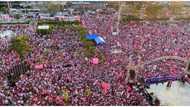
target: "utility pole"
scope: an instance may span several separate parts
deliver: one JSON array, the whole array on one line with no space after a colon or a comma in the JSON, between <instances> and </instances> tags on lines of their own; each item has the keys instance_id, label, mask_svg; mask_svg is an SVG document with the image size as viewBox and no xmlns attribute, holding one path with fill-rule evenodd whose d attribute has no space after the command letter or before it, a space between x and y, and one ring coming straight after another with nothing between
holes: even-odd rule
<instances>
[{"instance_id":1,"label":"utility pole","mask_svg":"<svg viewBox=\"0 0 190 107\"><path fill-rule=\"evenodd\" d=\"M118 17L118 21L116 27L117 25L116 29L117 27L116 31L118 35L119 32L119 26L121 17L122 5L120 4L122 4L120 0L119 3L119 10Z\"/></svg>"}]
</instances>

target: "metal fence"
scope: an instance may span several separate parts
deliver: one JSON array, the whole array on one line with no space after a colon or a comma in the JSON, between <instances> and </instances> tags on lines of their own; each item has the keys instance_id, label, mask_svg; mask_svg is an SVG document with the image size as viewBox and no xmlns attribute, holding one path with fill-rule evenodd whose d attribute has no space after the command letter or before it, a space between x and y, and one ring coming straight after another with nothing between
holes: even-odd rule
<instances>
[{"instance_id":1,"label":"metal fence","mask_svg":"<svg viewBox=\"0 0 190 107\"><path fill-rule=\"evenodd\" d=\"M15 86L15 83L20 79L20 75L24 74L25 73L30 69L29 65L26 64L26 63L23 63L19 64L15 66L12 67L9 71L7 75L8 82L9 86Z\"/></svg>"}]
</instances>

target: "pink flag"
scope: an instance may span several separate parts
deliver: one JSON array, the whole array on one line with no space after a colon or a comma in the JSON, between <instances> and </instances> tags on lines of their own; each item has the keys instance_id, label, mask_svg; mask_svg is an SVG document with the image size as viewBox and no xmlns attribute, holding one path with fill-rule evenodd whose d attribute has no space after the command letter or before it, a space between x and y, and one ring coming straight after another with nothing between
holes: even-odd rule
<instances>
[{"instance_id":1,"label":"pink flag","mask_svg":"<svg viewBox=\"0 0 190 107\"><path fill-rule=\"evenodd\" d=\"M93 63L91 64L98 64L99 63L99 59L97 58L93 58L91 62Z\"/></svg>"},{"instance_id":2,"label":"pink flag","mask_svg":"<svg viewBox=\"0 0 190 107\"><path fill-rule=\"evenodd\" d=\"M106 94L110 88L110 84L108 83L103 82L101 85L103 90L104 94Z\"/></svg>"},{"instance_id":3,"label":"pink flag","mask_svg":"<svg viewBox=\"0 0 190 107\"><path fill-rule=\"evenodd\" d=\"M35 69L43 69L44 65L42 64L37 64L36 66L35 64Z\"/></svg>"}]
</instances>

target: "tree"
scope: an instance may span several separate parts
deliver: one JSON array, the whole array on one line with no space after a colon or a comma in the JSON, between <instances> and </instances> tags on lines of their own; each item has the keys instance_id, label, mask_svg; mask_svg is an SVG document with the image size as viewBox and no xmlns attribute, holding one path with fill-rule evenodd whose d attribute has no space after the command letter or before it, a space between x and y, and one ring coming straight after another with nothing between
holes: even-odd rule
<instances>
[{"instance_id":1,"label":"tree","mask_svg":"<svg viewBox=\"0 0 190 107\"><path fill-rule=\"evenodd\" d=\"M5 2L1 2L0 5L0 12L6 13L8 10L7 6Z\"/></svg>"},{"instance_id":2,"label":"tree","mask_svg":"<svg viewBox=\"0 0 190 107\"><path fill-rule=\"evenodd\" d=\"M88 33L87 29L83 27L80 25L76 25L76 27L75 27L78 31L81 37L82 37Z\"/></svg>"},{"instance_id":3,"label":"tree","mask_svg":"<svg viewBox=\"0 0 190 107\"><path fill-rule=\"evenodd\" d=\"M48 13L49 11L52 15L53 14L57 12L63 11L64 7L62 4L54 4L53 2L49 2L47 6Z\"/></svg>"},{"instance_id":4,"label":"tree","mask_svg":"<svg viewBox=\"0 0 190 107\"><path fill-rule=\"evenodd\" d=\"M3 7L0 6L0 10L1 12L5 12L5 9L7 8Z\"/></svg>"},{"instance_id":5,"label":"tree","mask_svg":"<svg viewBox=\"0 0 190 107\"><path fill-rule=\"evenodd\" d=\"M84 55L89 58L94 56L96 52L96 50L95 43L92 41L88 40L85 42L84 43L85 47L84 45Z\"/></svg>"},{"instance_id":6,"label":"tree","mask_svg":"<svg viewBox=\"0 0 190 107\"><path fill-rule=\"evenodd\" d=\"M109 1L107 7L112 8L116 10L120 9L119 8L119 2L115 1Z\"/></svg>"},{"instance_id":7,"label":"tree","mask_svg":"<svg viewBox=\"0 0 190 107\"><path fill-rule=\"evenodd\" d=\"M57 12L58 9L56 5L51 3L48 3L47 9L51 14Z\"/></svg>"},{"instance_id":8,"label":"tree","mask_svg":"<svg viewBox=\"0 0 190 107\"><path fill-rule=\"evenodd\" d=\"M175 2L171 2L170 6L169 4L169 9L171 12L173 16L179 15L182 11L183 4L180 2L176 2L178 1Z\"/></svg>"},{"instance_id":9,"label":"tree","mask_svg":"<svg viewBox=\"0 0 190 107\"><path fill-rule=\"evenodd\" d=\"M23 35L19 36L14 37L16 38L12 38L11 42L10 49L15 51L19 54L22 59L26 53L27 54L30 50L30 47L28 43L29 39L27 36Z\"/></svg>"},{"instance_id":10,"label":"tree","mask_svg":"<svg viewBox=\"0 0 190 107\"><path fill-rule=\"evenodd\" d=\"M127 7L128 9L128 13L129 11L131 15L135 16L140 18L142 6L144 6L142 4L144 3L142 2L131 2L133 1L129 2Z\"/></svg>"},{"instance_id":11,"label":"tree","mask_svg":"<svg viewBox=\"0 0 190 107\"><path fill-rule=\"evenodd\" d=\"M123 16L122 18L122 22L126 23L130 21L139 21L141 19L139 17L131 15L126 15L128 16Z\"/></svg>"},{"instance_id":12,"label":"tree","mask_svg":"<svg viewBox=\"0 0 190 107\"><path fill-rule=\"evenodd\" d=\"M145 8L145 14L147 19L155 19L159 18L163 8L164 7L158 4L147 4L147 6Z\"/></svg>"},{"instance_id":13,"label":"tree","mask_svg":"<svg viewBox=\"0 0 190 107\"><path fill-rule=\"evenodd\" d=\"M106 60L106 55L103 53L105 52L103 52L99 49L97 49L97 56L100 60L100 63L104 63Z\"/></svg>"}]
</instances>

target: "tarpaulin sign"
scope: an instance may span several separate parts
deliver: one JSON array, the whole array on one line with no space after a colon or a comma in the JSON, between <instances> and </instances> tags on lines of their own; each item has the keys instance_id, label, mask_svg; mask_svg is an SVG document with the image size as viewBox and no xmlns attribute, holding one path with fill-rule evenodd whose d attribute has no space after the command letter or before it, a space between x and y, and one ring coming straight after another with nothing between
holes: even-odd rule
<instances>
[{"instance_id":1,"label":"tarpaulin sign","mask_svg":"<svg viewBox=\"0 0 190 107\"><path fill-rule=\"evenodd\" d=\"M40 70L44 68L44 65L42 64L37 64L36 66L35 64L35 69L36 69Z\"/></svg>"},{"instance_id":2,"label":"tarpaulin sign","mask_svg":"<svg viewBox=\"0 0 190 107\"><path fill-rule=\"evenodd\" d=\"M98 64L99 63L99 59L97 58L93 58L91 61L92 64Z\"/></svg>"},{"instance_id":3,"label":"tarpaulin sign","mask_svg":"<svg viewBox=\"0 0 190 107\"><path fill-rule=\"evenodd\" d=\"M101 86L103 90L104 94L106 94L110 88L110 84L108 83L103 82L101 85Z\"/></svg>"}]
</instances>

